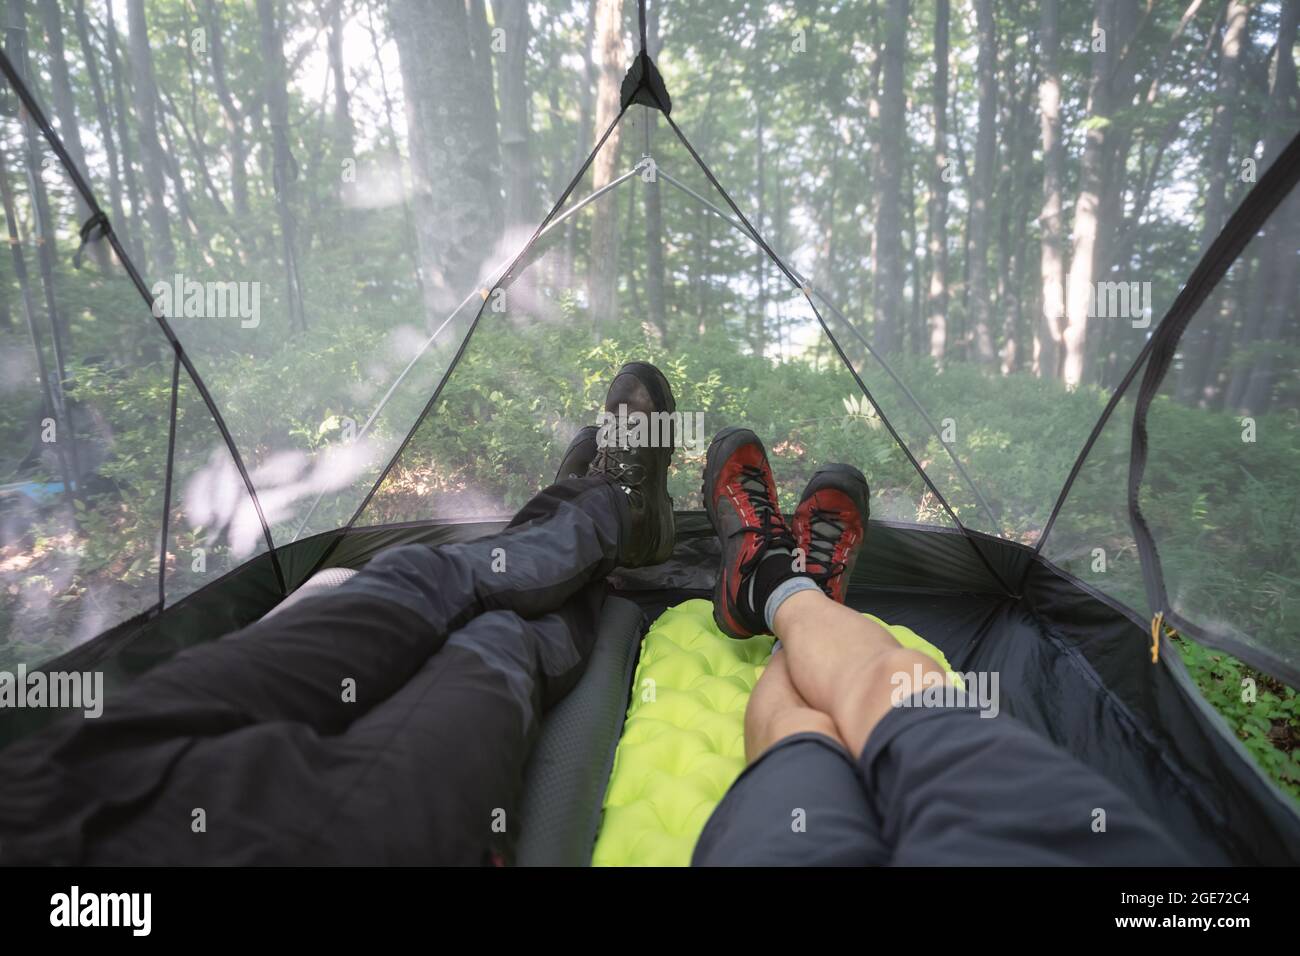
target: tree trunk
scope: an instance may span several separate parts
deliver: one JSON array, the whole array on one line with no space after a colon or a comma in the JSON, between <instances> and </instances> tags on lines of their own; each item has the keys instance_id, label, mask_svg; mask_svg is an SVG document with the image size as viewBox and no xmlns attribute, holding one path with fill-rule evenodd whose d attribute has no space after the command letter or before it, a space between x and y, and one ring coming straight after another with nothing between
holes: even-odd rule
<instances>
[{"instance_id":1,"label":"tree trunk","mask_svg":"<svg viewBox=\"0 0 1300 956\"><path fill-rule=\"evenodd\" d=\"M996 86L997 44L993 0L975 0L979 46L977 57L978 122L971 192L970 240L970 275L969 286L975 357L981 365L991 365L997 360L991 328L991 307L988 263L992 198L996 169L997 90Z\"/></svg>"},{"instance_id":2,"label":"tree trunk","mask_svg":"<svg viewBox=\"0 0 1300 956\"><path fill-rule=\"evenodd\" d=\"M1094 282L1130 281L1142 275L1134 270L1132 261L1115 261L1109 253L1115 249L1123 218L1129 155L1134 142L1133 123L1119 120L1119 115L1134 99L1136 93L1137 41L1141 27L1138 0L1119 0L1116 6L1115 35L1124 39L1108 78L1108 96L1114 118L1107 132L1102 181L1104 185L1098 207L1094 273ZM1085 370L1090 381L1104 385L1120 352L1130 355L1136 354L1132 320L1139 317L1131 312L1126 316L1111 316L1094 328L1088 338L1085 354Z\"/></svg>"},{"instance_id":3,"label":"tree trunk","mask_svg":"<svg viewBox=\"0 0 1300 956\"><path fill-rule=\"evenodd\" d=\"M1251 283L1255 292L1247 319L1245 342L1269 342L1277 339L1287 321L1294 321L1294 261L1300 213L1300 199L1294 191L1271 216L1265 225L1263 238L1253 242L1260 250L1259 278ZM1283 7L1275 50L1268 110L1270 123L1260 170L1266 170L1280 154L1296 121L1297 76L1293 52L1300 15L1300 0L1287 0ZM1229 405L1239 411L1256 414L1267 410L1274 384L1275 348L1263 352L1253 364L1238 371L1229 392Z\"/></svg>"},{"instance_id":4,"label":"tree trunk","mask_svg":"<svg viewBox=\"0 0 1300 956\"><path fill-rule=\"evenodd\" d=\"M355 150L354 141L355 131L350 112L350 97L347 89L345 64L343 52L343 39L344 23L342 15L343 0L330 0L325 23L328 30L328 59L334 88L333 109L333 131L339 158L353 158Z\"/></svg>"},{"instance_id":5,"label":"tree trunk","mask_svg":"<svg viewBox=\"0 0 1300 956\"><path fill-rule=\"evenodd\" d=\"M1205 200L1199 252L1204 253L1222 229L1228 215L1228 185L1230 177L1236 170L1232 156L1234 116L1239 107L1241 63L1245 45L1249 40L1246 30L1251 8L1241 0L1229 0L1221 37L1214 107L1204 165L1206 171ZM1186 330L1180 345L1186 358L1184 371L1178 383L1178 399L1185 403L1207 403L1215 400L1222 386L1215 378L1220 370L1213 358L1222 351L1216 346L1233 340L1236 315L1226 315L1215 323L1195 323Z\"/></svg>"},{"instance_id":6,"label":"tree trunk","mask_svg":"<svg viewBox=\"0 0 1300 956\"><path fill-rule=\"evenodd\" d=\"M1003 350L1003 375L1023 371L1032 362L1032 350L1029 344L1033 337L1034 324L1026 321L1025 306L1026 291L1032 286L1025 279L1025 261L1027 253L1027 224L1033 203L1033 196L1030 190L1020 188L1020 184L1032 180L1031 169L1036 136L1034 103L1037 91L1034 82L1035 54L1031 49L1023 85L1009 101L1008 120L1008 147L1005 151L1005 207L1002 229L1003 254L1002 307L1005 317L1005 338Z\"/></svg>"},{"instance_id":7,"label":"tree trunk","mask_svg":"<svg viewBox=\"0 0 1300 956\"><path fill-rule=\"evenodd\" d=\"M596 77L593 53L597 4L597 0L587 0L584 37L582 49L583 61L579 91L579 128L575 138L572 168L576 171L600 134L593 132L595 101L593 87ZM570 275L563 285L571 285L576 272L576 217L572 217L565 222L563 265ZM557 190L561 190L568 180L557 182Z\"/></svg>"},{"instance_id":8,"label":"tree trunk","mask_svg":"<svg viewBox=\"0 0 1300 956\"><path fill-rule=\"evenodd\" d=\"M121 157L121 164L129 224L124 244L135 262L142 270L146 267L145 250L141 214L143 204L136 174L134 151L130 129L130 116L126 103L125 74L119 54L121 44L116 28L112 0L106 0L105 27L105 44L109 70L111 100Z\"/></svg>"},{"instance_id":9,"label":"tree trunk","mask_svg":"<svg viewBox=\"0 0 1300 956\"><path fill-rule=\"evenodd\" d=\"M100 54L94 47L84 0L75 0L74 11L74 22L95 104L97 121L108 165L108 177L109 199L114 228L130 249L130 228L123 203L121 168L111 113L98 65Z\"/></svg>"},{"instance_id":10,"label":"tree trunk","mask_svg":"<svg viewBox=\"0 0 1300 956\"><path fill-rule=\"evenodd\" d=\"M933 92L934 129L933 142L933 161L930 191L927 244L930 272L927 306L929 334L929 353L938 368L942 368L946 356L948 296L947 276L948 260L947 245L948 183L945 177L948 161L947 136L948 82L949 71L948 64L950 10L949 0L936 0L934 38L935 72Z\"/></svg>"},{"instance_id":11,"label":"tree trunk","mask_svg":"<svg viewBox=\"0 0 1300 956\"><path fill-rule=\"evenodd\" d=\"M864 277L868 287L867 299L874 309L878 271L877 265L879 241L879 229L875 227L879 223L881 194L879 186L882 140L880 133L881 101L881 77L884 62L882 29L880 21L878 0L871 0L865 26L871 49L874 53L868 72L866 89L863 94L867 105L866 137L868 144L866 167L868 175L859 199L862 207L870 210L870 228L866 229L867 256L872 265ZM875 337L875 319L872 317L870 336ZM872 314L864 310L864 315Z\"/></svg>"},{"instance_id":12,"label":"tree trunk","mask_svg":"<svg viewBox=\"0 0 1300 956\"><path fill-rule=\"evenodd\" d=\"M535 225L534 186L530 160L529 89L527 81L527 51L530 40L530 23L527 0L495 0L493 7L495 24L503 31L504 50L497 54L498 75L497 84L500 103L500 142L503 161L505 193L504 223L507 230L523 230Z\"/></svg>"},{"instance_id":13,"label":"tree trunk","mask_svg":"<svg viewBox=\"0 0 1300 956\"><path fill-rule=\"evenodd\" d=\"M495 233L499 234L503 213L501 199L501 154L498 136L498 123L490 38L486 18L485 0L467 0L467 10L471 58L473 63L474 91L478 104L477 119L480 129L477 139L481 153L479 160L488 184L487 194L488 204L486 208Z\"/></svg>"},{"instance_id":14,"label":"tree trunk","mask_svg":"<svg viewBox=\"0 0 1300 956\"><path fill-rule=\"evenodd\" d=\"M248 153L244 128L245 111L236 102L227 82L222 23L218 6L215 0L207 0L206 10L209 39L209 54L212 67L213 84L222 108L230 144L231 188L232 204L236 215L245 222L251 218L247 171Z\"/></svg>"},{"instance_id":15,"label":"tree trunk","mask_svg":"<svg viewBox=\"0 0 1300 956\"><path fill-rule=\"evenodd\" d=\"M476 111L467 17L463 0L394 0L390 7L392 33L397 43L407 116L414 195L415 225L427 319L432 328L442 321L474 287L495 240L493 223L483 211L492 207L492 179L480 162L488 149Z\"/></svg>"},{"instance_id":16,"label":"tree trunk","mask_svg":"<svg viewBox=\"0 0 1300 956\"><path fill-rule=\"evenodd\" d=\"M622 0L596 0L595 42L599 55L598 79L596 95L594 131L597 140L610 127L620 110L620 84L625 71L623 46ZM615 318L616 268L618 248L617 203L597 200L592 225L588 283L591 317L596 326ZM614 179L620 146L620 128L615 128L593 161L591 188L600 189Z\"/></svg>"},{"instance_id":17,"label":"tree trunk","mask_svg":"<svg viewBox=\"0 0 1300 956\"><path fill-rule=\"evenodd\" d=\"M836 216L839 193L841 140L838 135L831 135L830 140L831 151L828 163L829 174L825 203L819 211L818 235L820 239L814 271L814 285L832 301L837 303L842 298L838 284L838 275L836 267L837 251Z\"/></svg>"},{"instance_id":18,"label":"tree trunk","mask_svg":"<svg viewBox=\"0 0 1300 956\"><path fill-rule=\"evenodd\" d=\"M768 262L767 254L759 245L753 244L754 276L757 292L755 308L749 310L748 337L752 354L761 356L764 352L764 328L767 306L766 274ZM751 221L760 236L770 243L764 221L767 189L766 177L764 111L761 93L756 99L755 109L756 119L755 137L756 179L754 203ZM762 70L755 70L755 79Z\"/></svg>"},{"instance_id":19,"label":"tree trunk","mask_svg":"<svg viewBox=\"0 0 1300 956\"><path fill-rule=\"evenodd\" d=\"M1021 148L1017 110L1017 66L1018 50L1012 45L1005 65L1004 78L1006 94L1003 98L1004 108L999 127L1003 132L1001 145L997 151L999 166L996 178L996 202L992 204L997 210L996 260L998 264L995 282L996 315L1001 317L1000 369L1004 376L1018 369L1020 359L1016 331L1015 293L1012 269L1011 214L1016 204L1011 200L1017 190L1012 168L1015 152Z\"/></svg>"},{"instance_id":20,"label":"tree trunk","mask_svg":"<svg viewBox=\"0 0 1300 956\"><path fill-rule=\"evenodd\" d=\"M1043 202L1039 221L1041 230L1040 269L1042 309L1035 323L1033 369L1039 377L1056 378L1061 375L1062 330L1061 323L1064 316L1064 229L1062 215L1062 188L1064 180L1064 155L1060 123L1061 79L1059 61L1059 15L1058 0L1042 0L1040 31L1040 53L1042 76L1039 87L1040 124L1043 161Z\"/></svg>"},{"instance_id":21,"label":"tree trunk","mask_svg":"<svg viewBox=\"0 0 1300 956\"><path fill-rule=\"evenodd\" d=\"M1092 122L1087 131L1080 171L1080 185L1074 213L1070 268L1067 281L1066 320L1062 332L1062 379L1069 388L1077 387L1084 380L1084 358L1097 255L1098 214L1105 187L1104 174L1108 129L1111 111L1109 80L1114 58L1116 0L1095 0L1091 77L1086 115Z\"/></svg>"},{"instance_id":22,"label":"tree trunk","mask_svg":"<svg viewBox=\"0 0 1300 956\"><path fill-rule=\"evenodd\" d=\"M293 210L294 182L296 178L296 166L289 143L289 106L286 71L281 30L276 18L273 0L256 0L259 26L259 46L264 72L265 93L272 144L272 181L281 236L282 253L285 271L286 299L291 329L302 330L307 328L297 253L296 221Z\"/></svg>"},{"instance_id":23,"label":"tree trunk","mask_svg":"<svg viewBox=\"0 0 1300 956\"><path fill-rule=\"evenodd\" d=\"M901 348L904 319L903 298L904 282L901 209L902 195L902 156L905 137L904 116L905 99L904 88L905 51L909 0L888 0L886 7L880 109L880 144L878 186L879 200L876 226L875 329L875 345L887 356Z\"/></svg>"},{"instance_id":24,"label":"tree trunk","mask_svg":"<svg viewBox=\"0 0 1300 956\"><path fill-rule=\"evenodd\" d=\"M393 101L382 60L382 50L378 29L374 21L373 7L366 6L366 25L371 44L383 102L387 143L394 162L400 164L402 160L401 144L396 130L395 111ZM401 206L405 241L400 244L408 259L419 290L422 302L426 302L420 265L419 238L412 219L411 202L403 189L403 200Z\"/></svg>"},{"instance_id":25,"label":"tree trunk","mask_svg":"<svg viewBox=\"0 0 1300 956\"><path fill-rule=\"evenodd\" d=\"M165 161L158 135L157 90L154 76L152 54L145 15L144 0L128 0L128 25L134 107L133 124L138 130L144 184L148 197L145 214L149 235L150 260L147 271L153 275L170 276L174 270L175 255L170 226L170 218L165 199Z\"/></svg>"},{"instance_id":26,"label":"tree trunk","mask_svg":"<svg viewBox=\"0 0 1300 956\"><path fill-rule=\"evenodd\" d=\"M39 5L46 41L54 111L58 118L60 136L71 159L80 173L89 182L89 171L81 135L80 122L76 113L76 101L65 57L63 25L59 0L40 0ZM110 263L108 243L96 240L91 247L91 254L102 271L107 271ZM75 197L78 220L83 223L90 217L90 207L78 192Z\"/></svg>"}]
</instances>

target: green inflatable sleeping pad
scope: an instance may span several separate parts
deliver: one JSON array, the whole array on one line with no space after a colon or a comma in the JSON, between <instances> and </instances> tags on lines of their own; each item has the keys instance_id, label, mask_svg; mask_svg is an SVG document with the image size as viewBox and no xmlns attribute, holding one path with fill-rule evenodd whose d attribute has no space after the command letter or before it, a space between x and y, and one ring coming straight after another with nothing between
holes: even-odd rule
<instances>
[{"instance_id":1,"label":"green inflatable sleeping pad","mask_svg":"<svg viewBox=\"0 0 1300 956\"><path fill-rule=\"evenodd\" d=\"M646 634L631 690L631 701L604 799L604 814L592 861L597 866L689 866L693 848L708 818L745 765L743 730L746 703L770 656L774 638L760 635L740 642L722 634L713 621L710 601L691 600L663 612ZM871 618L886 627L902 645L921 650L950 670L943 653L910 630Z\"/></svg>"}]
</instances>

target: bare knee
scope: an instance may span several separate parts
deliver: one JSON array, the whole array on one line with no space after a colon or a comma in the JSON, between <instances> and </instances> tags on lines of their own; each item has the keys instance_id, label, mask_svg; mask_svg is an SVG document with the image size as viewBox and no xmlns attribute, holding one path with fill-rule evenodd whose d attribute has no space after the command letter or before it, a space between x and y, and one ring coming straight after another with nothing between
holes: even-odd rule
<instances>
[{"instance_id":1,"label":"bare knee","mask_svg":"<svg viewBox=\"0 0 1300 956\"><path fill-rule=\"evenodd\" d=\"M746 762L751 763L773 746L785 738L803 733L819 733L842 743L836 724L830 716L805 705L770 710L754 721L746 720Z\"/></svg>"},{"instance_id":2,"label":"bare knee","mask_svg":"<svg viewBox=\"0 0 1300 956\"><path fill-rule=\"evenodd\" d=\"M853 753L859 753L871 731L891 709L913 693L924 689L924 682L946 676L943 668L930 657L918 651L897 647L871 656L846 672L846 689L832 712L841 735Z\"/></svg>"}]
</instances>

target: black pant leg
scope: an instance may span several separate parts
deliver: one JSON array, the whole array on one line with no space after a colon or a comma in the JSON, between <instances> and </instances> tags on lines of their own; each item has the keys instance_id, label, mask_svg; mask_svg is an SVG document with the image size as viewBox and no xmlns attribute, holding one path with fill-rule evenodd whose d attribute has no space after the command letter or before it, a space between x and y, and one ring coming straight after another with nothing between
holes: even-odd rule
<instances>
[{"instance_id":1,"label":"black pant leg","mask_svg":"<svg viewBox=\"0 0 1300 956\"><path fill-rule=\"evenodd\" d=\"M299 722L318 734L336 734L405 685L455 629L485 611L500 609L536 617L560 608L615 566L630 519L625 495L603 477L567 480L538 493L506 532L471 542L436 548L413 546L386 551L338 591L306 600L227 638L183 653L143 677L107 703L103 716L92 720L75 713L0 753L0 861L73 862L80 859L100 820L117 819L157 798L173 767L199 742L266 723Z\"/></svg>"},{"instance_id":2,"label":"black pant leg","mask_svg":"<svg viewBox=\"0 0 1300 956\"><path fill-rule=\"evenodd\" d=\"M149 800L108 821L97 821L88 837L85 861L93 864L416 865L476 865L511 862L516 839L523 770L545 710L580 676L594 642L605 585L597 581L573 597L561 611L530 620L506 611L485 612L464 626L396 692L336 735L324 736L298 721L261 722L230 733L194 740L170 767L166 784ZM205 832L194 833L194 811L202 809Z\"/></svg>"},{"instance_id":3,"label":"black pant leg","mask_svg":"<svg viewBox=\"0 0 1300 956\"><path fill-rule=\"evenodd\" d=\"M859 780L851 755L837 741L816 732L796 733L777 742L742 773L710 816L692 854L692 866L802 866L853 867L883 865L890 854L880 834L880 825Z\"/></svg>"},{"instance_id":4,"label":"black pant leg","mask_svg":"<svg viewBox=\"0 0 1300 956\"><path fill-rule=\"evenodd\" d=\"M973 707L897 708L890 711L871 733L858 764L896 865L1053 865L1168 866L1191 862L1154 820L1113 784L1006 713L986 719Z\"/></svg>"}]
</instances>

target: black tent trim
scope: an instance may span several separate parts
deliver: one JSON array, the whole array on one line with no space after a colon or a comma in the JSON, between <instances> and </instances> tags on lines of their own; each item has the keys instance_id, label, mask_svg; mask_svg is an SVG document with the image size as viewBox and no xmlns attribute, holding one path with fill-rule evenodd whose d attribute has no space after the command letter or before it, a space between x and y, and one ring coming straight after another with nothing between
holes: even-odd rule
<instances>
[{"instance_id":1,"label":"black tent trim","mask_svg":"<svg viewBox=\"0 0 1300 956\"><path fill-rule=\"evenodd\" d=\"M45 140L52 150L90 211L90 215L82 227L83 244L88 233L87 226L94 224L109 243L149 311L166 337L178 361L183 365L212 417L231 456L256 512L278 584L283 594L287 594L284 576L277 557L275 544L256 489L227 425L207 387L166 318L156 313L153 298L145 281L121 242L112 223L26 84L4 51L0 49L0 69ZM159 565L160 580L165 574L167 541L165 534L160 542ZM175 432L176 391L179 385L178 375L173 380L171 431ZM164 504L164 515L171 511L170 495ZM169 456L167 484L170 493L171 461Z\"/></svg>"},{"instance_id":2,"label":"black tent trim","mask_svg":"<svg viewBox=\"0 0 1300 956\"><path fill-rule=\"evenodd\" d=\"M1245 198L1197 266L1149 342L1151 356L1137 395L1132 431L1128 492L1128 507L1132 529L1139 552L1148 601L1164 618L1182 629L1194 627L1171 608L1156 541L1140 507L1140 494L1149 451L1147 420L1150 409L1171 364L1182 336L1193 317L1276 208L1290 195L1300 178L1300 135L1295 136ZM1261 659L1257 652L1230 635L1197 626L1203 642L1247 660L1249 654ZM1300 686L1300 670L1278 660L1265 665L1253 664L1294 686Z\"/></svg>"},{"instance_id":3,"label":"black tent trim","mask_svg":"<svg viewBox=\"0 0 1300 956\"><path fill-rule=\"evenodd\" d=\"M1034 548L1039 553L1048 537L1091 450L1135 377L1164 335L1173 334L1164 330L1180 317L1184 328L1198 306L1217 284L1231 264L1231 260L1218 261L1227 245L1240 252L1274 209L1287 197L1300 175L1300 134L1297 134L1229 218L1217 237L1198 262L1181 291L1116 387L1079 453ZM1160 374L1162 379L1184 329L1179 328ZM1194 287L1206 281L1211 281L1189 310L1186 305L1196 293Z\"/></svg>"}]
</instances>

